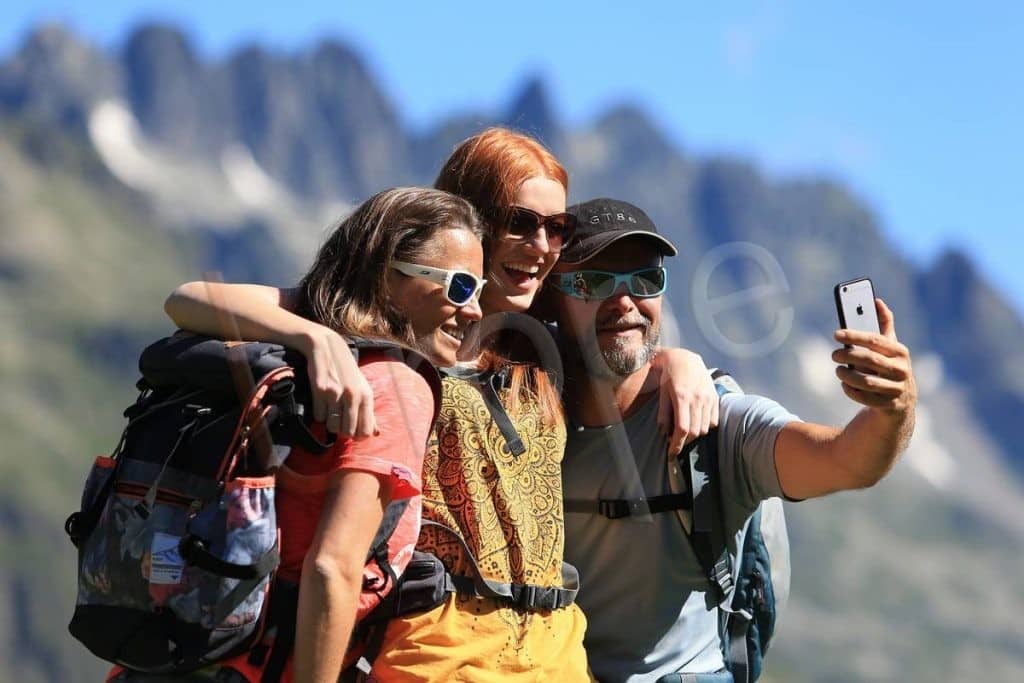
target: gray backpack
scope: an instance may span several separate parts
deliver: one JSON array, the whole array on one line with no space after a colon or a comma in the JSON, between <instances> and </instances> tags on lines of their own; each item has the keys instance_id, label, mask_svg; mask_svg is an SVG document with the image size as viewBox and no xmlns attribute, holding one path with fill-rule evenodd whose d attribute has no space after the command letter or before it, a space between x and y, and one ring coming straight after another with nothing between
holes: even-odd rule
<instances>
[{"instance_id":1,"label":"gray backpack","mask_svg":"<svg viewBox=\"0 0 1024 683\"><path fill-rule=\"evenodd\" d=\"M775 631L778 617L789 595L790 577L789 545L782 502L779 498L770 498L759 505L731 539L724 532L717 447L717 434L715 429L682 455L688 462L681 463L691 485L693 524L690 539L709 582L709 607L718 609L719 632L724 662L735 683L751 683L761 676L764 658ZM743 392L735 380L723 371L715 370L711 373L719 394ZM679 678L700 683L702 676ZM661 677L667 683L674 679Z\"/></svg>"}]
</instances>

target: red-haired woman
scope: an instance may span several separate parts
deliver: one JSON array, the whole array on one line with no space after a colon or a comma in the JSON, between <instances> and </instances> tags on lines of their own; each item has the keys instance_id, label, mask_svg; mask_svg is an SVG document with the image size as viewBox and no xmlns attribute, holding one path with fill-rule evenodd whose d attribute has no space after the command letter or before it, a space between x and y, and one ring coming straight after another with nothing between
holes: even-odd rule
<instances>
[{"instance_id":1,"label":"red-haired woman","mask_svg":"<svg viewBox=\"0 0 1024 683\"><path fill-rule=\"evenodd\" d=\"M545 276L550 272L575 222L565 212L569 176L556 158L535 139L506 129L492 128L464 141L444 165L435 186L468 199L488 221L484 244L489 263L488 280L480 299L485 320L499 320L497 333L484 336L484 351L464 355L444 380L437 440L425 456L423 478L423 518L457 531L485 577L498 583L561 587L564 536L560 470L566 431L559 397L549 374L535 360L545 341L503 314L522 314L531 306ZM589 680L582 640L586 621L576 605L550 610L530 610L499 599L455 594L434 610L391 620L372 669L378 681L430 681ZM243 336L285 342L299 338L307 340L309 370L316 393L315 412L334 432L362 436L374 433L371 397L361 384L346 346L336 334L288 311L289 293L255 286L188 283L174 292L167 302L167 312L180 327L216 334L220 316L233 313ZM435 526L424 527L417 548L435 553L456 576L471 576L470 558L457 538ZM682 416L674 438L681 443L683 431L705 432L716 420L713 388L694 401L674 408ZM678 351L667 370L677 386L690 387L706 370L699 358Z\"/></svg>"}]
</instances>

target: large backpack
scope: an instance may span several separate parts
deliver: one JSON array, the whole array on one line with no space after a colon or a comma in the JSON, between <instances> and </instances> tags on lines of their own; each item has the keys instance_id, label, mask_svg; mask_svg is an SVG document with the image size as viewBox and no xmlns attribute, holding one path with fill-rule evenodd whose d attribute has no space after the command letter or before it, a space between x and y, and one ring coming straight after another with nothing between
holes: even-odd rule
<instances>
[{"instance_id":1,"label":"large backpack","mask_svg":"<svg viewBox=\"0 0 1024 683\"><path fill-rule=\"evenodd\" d=\"M277 611L290 612L296 590L272 579L279 562L279 534L274 505L275 471L295 445L315 454L326 453L333 443L320 441L309 431L303 397L308 396L301 356L273 343L229 342L181 333L148 346L140 358L139 398L124 411L128 422L111 456L98 456L85 483L80 510L69 516L65 529L78 549L78 596L69 631L98 657L137 671L160 674L186 673L249 651L262 638L271 602ZM387 542L408 501L395 501L386 512L366 560L380 563L386 577L396 576L387 563ZM358 340L349 343L354 349L396 346ZM428 363L417 355L402 351L411 364Z\"/></svg>"},{"instance_id":2,"label":"large backpack","mask_svg":"<svg viewBox=\"0 0 1024 683\"><path fill-rule=\"evenodd\" d=\"M789 545L781 499L773 498L763 501L745 521L733 538L726 538L718 461L718 431L714 429L692 443L678 456L688 485L688 491L652 496L642 499L565 500L566 512L598 513L610 519L621 519L636 515L691 511L691 530L687 536L707 579L706 600L709 609L717 609L719 635L727 674L665 674L658 683L721 683L725 681L752 683L761 675L764 657L774 633L778 615L788 597L790 577ZM719 395L742 392L738 384L725 371L713 370L712 377Z\"/></svg>"}]
</instances>

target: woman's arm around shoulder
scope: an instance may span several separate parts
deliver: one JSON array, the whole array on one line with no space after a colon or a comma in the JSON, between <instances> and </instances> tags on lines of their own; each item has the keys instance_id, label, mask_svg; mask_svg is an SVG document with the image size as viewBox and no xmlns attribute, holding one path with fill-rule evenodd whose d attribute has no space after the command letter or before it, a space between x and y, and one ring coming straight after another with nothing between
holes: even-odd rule
<instances>
[{"instance_id":1,"label":"woman's arm around shoulder","mask_svg":"<svg viewBox=\"0 0 1024 683\"><path fill-rule=\"evenodd\" d=\"M250 284L232 284L217 282L196 281L181 285L165 300L165 312L180 328L225 339L259 340L278 343L298 350L305 356L312 390L314 420L325 422L327 430L345 437L364 438L376 432L372 392L345 340L337 332L294 313L298 299L297 290Z\"/></svg>"},{"instance_id":2,"label":"woman's arm around shoulder","mask_svg":"<svg viewBox=\"0 0 1024 683\"><path fill-rule=\"evenodd\" d=\"M668 439L668 455L680 453L684 445L705 434L718 425L719 417L719 397L709 371L700 355L687 349L677 348L659 348L651 363L660 371L660 392L657 422L662 432Z\"/></svg>"}]
</instances>

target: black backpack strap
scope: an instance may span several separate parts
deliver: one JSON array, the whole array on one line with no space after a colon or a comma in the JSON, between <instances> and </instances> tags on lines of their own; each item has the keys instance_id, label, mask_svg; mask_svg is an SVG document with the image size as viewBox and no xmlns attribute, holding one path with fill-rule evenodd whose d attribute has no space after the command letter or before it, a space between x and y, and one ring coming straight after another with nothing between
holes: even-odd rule
<instances>
[{"instance_id":1,"label":"black backpack strap","mask_svg":"<svg viewBox=\"0 0 1024 683\"><path fill-rule=\"evenodd\" d=\"M294 379L282 379L269 388L266 401L275 405L279 411L275 420L269 420L277 423L274 430L275 434L283 438L286 443L294 444L315 455L326 453L335 443L337 434L327 433L325 441L320 441L311 431L306 421L306 412L304 404L296 397L296 383Z\"/></svg>"},{"instance_id":2,"label":"black backpack strap","mask_svg":"<svg viewBox=\"0 0 1024 683\"><path fill-rule=\"evenodd\" d=\"M259 581L273 571L278 566L280 559L279 543L276 544L254 563L245 565L228 562L219 558L207 550L207 543L197 536L190 534L183 538L179 544L179 552L182 558L188 563L219 576L246 581Z\"/></svg>"},{"instance_id":3,"label":"black backpack strap","mask_svg":"<svg viewBox=\"0 0 1024 683\"><path fill-rule=\"evenodd\" d=\"M506 366L496 371L490 370L482 371L462 367L446 368L441 371L444 375L466 381L478 387L491 418L501 433L511 454L516 457L525 452L525 446L517 430L500 399L498 392L507 388L509 366Z\"/></svg>"},{"instance_id":4,"label":"black backpack strap","mask_svg":"<svg viewBox=\"0 0 1024 683\"><path fill-rule=\"evenodd\" d=\"M570 564L562 562L562 587L552 587L529 584L509 583L494 581L483 576L475 558L465 541L456 531L442 524L425 519L422 525L442 529L455 538L462 548L471 569L472 577L451 575L452 587L459 593L471 594L494 599L528 611L551 610L567 607L574 603L580 587L578 570Z\"/></svg>"},{"instance_id":5,"label":"black backpack strap","mask_svg":"<svg viewBox=\"0 0 1024 683\"><path fill-rule=\"evenodd\" d=\"M367 554L366 560L368 564L372 559L376 562L384 574L385 578L385 586L387 581L397 582L397 576L390 564L387 553L389 541L410 502L410 498L403 498L390 502L385 509L382 520L378 528ZM383 590L383 585L376 590Z\"/></svg>"},{"instance_id":6,"label":"black backpack strap","mask_svg":"<svg viewBox=\"0 0 1024 683\"><path fill-rule=\"evenodd\" d=\"M343 683L369 681L373 664L382 649L387 627L387 621L382 621L371 626L364 639L364 648L359 660L348 669L343 671L338 681Z\"/></svg>"},{"instance_id":7,"label":"black backpack strap","mask_svg":"<svg viewBox=\"0 0 1024 683\"><path fill-rule=\"evenodd\" d=\"M680 463L693 496L692 527L689 538L698 560L708 580L713 601L717 606L731 594L733 587L733 561L728 549L721 496L721 485L718 452L718 432L717 427L693 443L680 457L685 461ZM711 374L713 380L725 379L723 383L715 382L720 394L730 390L721 384L734 383L728 373L716 368Z\"/></svg>"},{"instance_id":8,"label":"black backpack strap","mask_svg":"<svg viewBox=\"0 0 1024 683\"><path fill-rule=\"evenodd\" d=\"M260 644L250 650L249 662L256 667L262 666L261 683L279 683L282 677L289 658L293 651L296 633L299 584L279 578L273 582L270 594L265 632L273 637L269 646Z\"/></svg>"},{"instance_id":9,"label":"black backpack strap","mask_svg":"<svg viewBox=\"0 0 1024 683\"><path fill-rule=\"evenodd\" d=\"M686 462L682 463L689 490L693 492L692 527L689 537L697 558L709 581L712 596L715 604L719 604L733 590L732 565L725 537L721 500L717 445L717 429L713 429L684 452Z\"/></svg>"},{"instance_id":10,"label":"black backpack strap","mask_svg":"<svg viewBox=\"0 0 1024 683\"><path fill-rule=\"evenodd\" d=\"M458 593L494 599L527 611L550 611L564 608L574 604L579 588L579 571L571 564L563 562L562 573L563 588L528 584L495 582L475 575L471 577L450 575L453 590ZM481 588L481 581L485 587Z\"/></svg>"},{"instance_id":11,"label":"black backpack strap","mask_svg":"<svg viewBox=\"0 0 1024 683\"><path fill-rule=\"evenodd\" d=\"M526 451L521 438L502 404L497 392L499 388L503 388L507 375L501 371L496 373L488 373L480 384L480 388L486 405L491 416L505 440L512 455L517 457Z\"/></svg>"},{"instance_id":12,"label":"black backpack strap","mask_svg":"<svg viewBox=\"0 0 1024 683\"><path fill-rule=\"evenodd\" d=\"M90 536L98 523L117 478L117 464L106 474L105 481L89 507L73 513L66 519L64 529L72 543L77 548Z\"/></svg>"},{"instance_id":13,"label":"black backpack strap","mask_svg":"<svg viewBox=\"0 0 1024 683\"><path fill-rule=\"evenodd\" d=\"M689 510L692 505L691 495L689 490L683 493L662 495L635 499L600 499L596 500L572 499L563 500L565 513L599 514L609 519L619 519L650 514L656 514L679 510Z\"/></svg>"}]
</instances>

